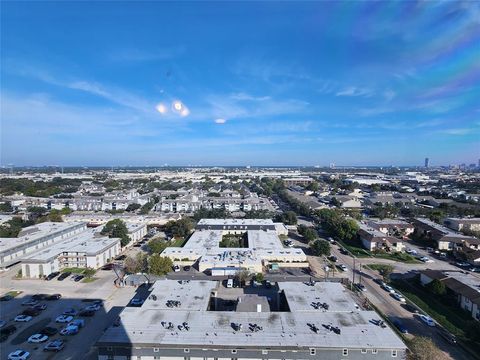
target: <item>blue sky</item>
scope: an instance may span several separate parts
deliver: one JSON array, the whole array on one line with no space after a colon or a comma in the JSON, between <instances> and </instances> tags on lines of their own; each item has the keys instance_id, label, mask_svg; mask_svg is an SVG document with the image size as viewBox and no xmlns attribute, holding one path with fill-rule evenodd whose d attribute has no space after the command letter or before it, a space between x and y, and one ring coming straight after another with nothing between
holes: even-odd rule
<instances>
[{"instance_id":1,"label":"blue sky","mask_svg":"<svg viewBox=\"0 0 480 360\"><path fill-rule=\"evenodd\" d=\"M269 165L417 165L427 156L433 165L477 162L480 157L480 3L476 2L258 2L177 2L36 2L1 2L1 164L32 165Z\"/></svg>"}]
</instances>

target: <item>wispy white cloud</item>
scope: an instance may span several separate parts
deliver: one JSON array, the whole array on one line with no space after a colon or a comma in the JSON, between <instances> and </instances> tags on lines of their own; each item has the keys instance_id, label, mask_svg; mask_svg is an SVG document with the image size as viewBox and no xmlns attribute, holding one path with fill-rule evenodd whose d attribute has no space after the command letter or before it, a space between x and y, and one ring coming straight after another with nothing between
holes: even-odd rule
<instances>
[{"instance_id":1,"label":"wispy white cloud","mask_svg":"<svg viewBox=\"0 0 480 360\"><path fill-rule=\"evenodd\" d=\"M217 124L224 124L228 121L227 120L222 118L217 118L219 119L216 119L213 121Z\"/></svg>"},{"instance_id":2,"label":"wispy white cloud","mask_svg":"<svg viewBox=\"0 0 480 360\"><path fill-rule=\"evenodd\" d=\"M374 93L373 91L367 88L361 88L354 86L349 86L339 90L336 94L336 96L341 96L362 97L371 97Z\"/></svg>"},{"instance_id":3,"label":"wispy white cloud","mask_svg":"<svg viewBox=\"0 0 480 360\"><path fill-rule=\"evenodd\" d=\"M184 46L178 46L174 47L163 47L156 49L125 48L116 50L108 54L108 58L112 61L119 62L142 62L162 60L168 60L173 59L184 54L186 49Z\"/></svg>"},{"instance_id":4,"label":"wispy white cloud","mask_svg":"<svg viewBox=\"0 0 480 360\"><path fill-rule=\"evenodd\" d=\"M473 133L477 130L473 128L449 128L451 129L446 129L440 130L437 132L448 135L460 136L467 135Z\"/></svg>"}]
</instances>

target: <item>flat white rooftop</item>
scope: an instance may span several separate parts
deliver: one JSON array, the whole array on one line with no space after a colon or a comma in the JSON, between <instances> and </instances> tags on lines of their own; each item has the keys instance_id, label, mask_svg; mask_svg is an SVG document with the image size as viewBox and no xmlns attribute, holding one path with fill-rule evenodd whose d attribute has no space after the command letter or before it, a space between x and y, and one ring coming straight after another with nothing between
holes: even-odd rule
<instances>
[{"instance_id":1,"label":"flat white rooftop","mask_svg":"<svg viewBox=\"0 0 480 360\"><path fill-rule=\"evenodd\" d=\"M116 345L125 344L129 346L152 344L159 346L185 347L196 346L200 347L257 348L279 348L284 349L307 348L358 348L405 349L406 347L397 335L388 327L383 328L374 324L381 318L373 311L365 311L357 309L353 300L340 283L319 283L312 287L299 283L281 283L281 288L285 291L291 312L260 312L207 311L205 306L211 291L218 285L211 281L192 281L180 283L173 280L161 280L156 283L150 297L155 294L157 301L149 299L140 308L126 307L120 315L121 326L108 328L99 341L99 345ZM330 310L317 310L306 305L310 301L320 301L331 302ZM167 307L166 303L174 295L182 304L178 307ZM257 331L250 331L249 323L256 323L263 330ZM177 325L188 324L189 330L179 330ZM231 323L243 325L241 330L235 331ZM308 294L298 298L294 294L305 292L307 287ZM312 324L319 328L317 332L312 331L308 324ZM331 330L329 326L338 327L340 334ZM343 301L338 305L332 304L341 297ZM172 323L173 328L168 329L168 323Z\"/></svg>"},{"instance_id":2,"label":"flat white rooftop","mask_svg":"<svg viewBox=\"0 0 480 360\"><path fill-rule=\"evenodd\" d=\"M117 238L110 238L103 236L98 236L98 230L93 229L89 229L72 237L53 244L34 252L21 260L26 263L39 262L47 262L57 257L61 254L65 252L73 253L77 252L83 255L95 255L102 252L118 243L121 239Z\"/></svg>"}]
</instances>

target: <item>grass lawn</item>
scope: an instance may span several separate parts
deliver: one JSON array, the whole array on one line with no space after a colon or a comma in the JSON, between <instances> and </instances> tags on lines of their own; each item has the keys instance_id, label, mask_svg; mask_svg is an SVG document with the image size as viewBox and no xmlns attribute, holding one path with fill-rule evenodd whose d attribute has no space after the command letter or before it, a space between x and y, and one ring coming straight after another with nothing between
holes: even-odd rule
<instances>
[{"instance_id":1,"label":"grass lawn","mask_svg":"<svg viewBox=\"0 0 480 360\"><path fill-rule=\"evenodd\" d=\"M347 250L352 254L357 257L371 257L372 255L370 252L365 249L355 246L347 244L346 243L342 241L338 241L339 245L340 244Z\"/></svg>"},{"instance_id":2,"label":"grass lawn","mask_svg":"<svg viewBox=\"0 0 480 360\"><path fill-rule=\"evenodd\" d=\"M85 269L83 268L66 268L60 271L63 272L70 272L76 274L81 274L83 273Z\"/></svg>"},{"instance_id":3,"label":"grass lawn","mask_svg":"<svg viewBox=\"0 0 480 360\"><path fill-rule=\"evenodd\" d=\"M93 277L89 277L91 278L86 277L88 278L85 278L81 281L84 283L90 283L95 281L99 278Z\"/></svg>"},{"instance_id":4,"label":"grass lawn","mask_svg":"<svg viewBox=\"0 0 480 360\"><path fill-rule=\"evenodd\" d=\"M452 333L463 338L464 334L464 330L467 326L467 323L473 320L470 315L459 308L450 306L441 300L438 295L431 294L428 290L419 285L413 280L394 280L393 285L397 288L410 300L416 304L421 308L440 324Z\"/></svg>"},{"instance_id":5,"label":"grass lawn","mask_svg":"<svg viewBox=\"0 0 480 360\"><path fill-rule=\"evenodd\" d=\"M396 253L386 253L372 254L373 257L379 258L388 259L405 263L413 264L422 263L414 257L408 254L399 252L394 252Z\"/></svg>"},{"instance_id":6,"label":"grass lawn","mask_svg":"<svg viewBox=\"0 0 480 360\"><path fill-rule=\"evenodd\" d=\"M9 296L15 297L22 293L22 291L10 291L5 294L6 295L11 295Z\"/></svg>"},{"instance_id":7,"label":"grass lawn","mask_svg":"<svg viewBox=\"0 0 480 360\"><path fill-rule=\"evenodd\" d=\"M183 247L186 242L186 239L182 238L177 238L166 247Z\"/></svg>"}]
</instances>

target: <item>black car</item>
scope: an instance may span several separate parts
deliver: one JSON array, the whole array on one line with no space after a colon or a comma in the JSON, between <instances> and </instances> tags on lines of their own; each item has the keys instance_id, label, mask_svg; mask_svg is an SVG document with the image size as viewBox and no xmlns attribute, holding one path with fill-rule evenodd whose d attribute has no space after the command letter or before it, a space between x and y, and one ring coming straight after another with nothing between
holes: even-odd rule
<instances>
[{"instance_id":1,"label":"black car","mask_svg":"<svg viewBox=\"0 0 480 360\"><path fill-rule=\"evenodd\" d=\"M340 248L340 253L344 255L348 255L349 253L346 249L342 248Z\"/></svg>"},{"instance_id":2,"label":"black car","mask_svg":"<svg viewBox=\"0 0 480 360\"><path fill-rule=\"evenodd\" d=\"M74 281L77 282L79 282L81 280L86 276L82 275L77 275L74 277Z\"/></svg>"},{"instance_id":3,"label":"black car","mask_svg":"<svg viewBox=\"0 0 480 360\"><path fill-rule=\"evenodd\" d=\"M14 297L11 295L7 295L9 294L5 295L1 297L0 296L0 301L9 301L13 299Z\"/></svg>"},{"instance_id":4,"label":"black car","mask_svg":"<svg viewBox=\"0 0 480 360\"><path fill-rule=\"evenodd\" d=\"M54 295L49 295L46 299L46 300L50 300L50 301L54 300L58 300L62 297L61 294L52 294Z\"/></svg>"},{"instance_id":5,"label":"black car","mask_svg":"<svg viewBox=\"0 0 480 360\"><path fill-rule=\"evenodd\" d=\"M114 259L117 260L125 260L126 259L126 255L121 255L119 256L118 256Z\"/></svg>"},{"instance_id":6,"label":"black car","mask_svg":"<svg viewBox=\"0 0 480 360\"><path fill-rule=\"evenodd\" d=\"M112 263L110 263L105 265L100 269L103 270L112 270L114 266L114 264Z\"/></svg>"},{"instance_id":7,"label":"black car","mask_svg":"<svg viewBox=\"0 0 480 360\"><path fill-rule=\"evenodd\" d=\"M384 283L384 280L380 278L375 278L373 281L378 284L381 285Z\"/></svg>"},{"instance_id":8,"label":"black car","mask_svg":"<svg viewBox=\"0 0 480 360\"><path fill-rule=\"evenodd\" d=\"M186 271L190 271L191 267L189 266L184 266L183 270Z\"/></svg>"},{"instance_id":9,"label":"black car","mask_svg":"<svg viewBox=\"0 0 480 360\"><path fill-rule=\"evenodd\" d=\"M32 307L27 309L22 312L23 315L32 316L38 316L41 312L41 310L36 309Z\"/></svg>"},{"instance_id":10,"label":"black car","mask_svg":"<svg viewBox=\"0 0 480 360\"><path fill-rule=\"evenodd\" d=\"M43 303L42 304L38 304L32 307L35 309L41 311L45 310L47 307L47 305Z\"/></svg>"},{"instance_id":11,"label":"black car","mask_svg":"<svg viewBox=\"0 0 480 360\"><path fill-rule=\"evenodd\" d=\"M337 260L338 260L336 256L332 255L328 257L329 260L333 262L337 262Z\"/></svg>"},{"instance_id":12,"label":"black car","mask_svg":"<svg viewBox=\"0 0 480 360\"><path fill-rule=\"evenodd\" d=\"M2 342L6 341L11 334L15 333L16 329L17 330L16 326L12 325L10 325L0 330L0 342Z\"/></svg>"},{"instance_id":13,"label":"black car","mask_svg":"<svg viewBox=\"0 0 480 360\"><path fill-rule=\"evenodd\" d=\"M34 300L43 300L47 298L49 296L45 294L35 294L30 297Z\"/></svg>"},{"instance_id":14,"label":"black car","mask_svg":"<svg viewBox=\"0 0 480 360\"><path fill-rule=\"evenodd\" d=\"M53 272L49 274L45 279L45 280L49 281L51 280L60 274L60 272Z\"/></svg>"},{"instance_id":15,"label":"black car","mask_svg":"<svg viewBox=\"0 0 480 360\"><path fill-rule=\"evenodd\" d=\"M82 317L91 317L95 315L95 311L89 310L85 310L81 311L78 315Z\"/></svg>"},{"instance_id":16,"label":"black car","mask_svg":"<svg viewBox=\"0 0 480 360\"><path fill-rule=\"evenodd\" d=\"M419 313L418 309L413 305L409 303L407 303L402 305L404 308L412 313Z\"/></svg>"},{"instance_id":17,"label":"black car","mask_svg":"<svg viewBox=\"0 0 480 360\"><path fill-rule=\"evenodd\" d=\"M46 327L39 332L42 334L44 334L48 336L52 336L58 333L58 329L53 327Z\"/></svg>"},{"instance_id":18,"label":"black car","mask_svg":"<svg viewBox=\"0 0 480 360\"><path fill-rule=\"evenodd\" d=\"M59 281L63 281L63 280L71 275L71 272L65 272L61 274L57 279Z\"/></svg>"}]
</instances>

